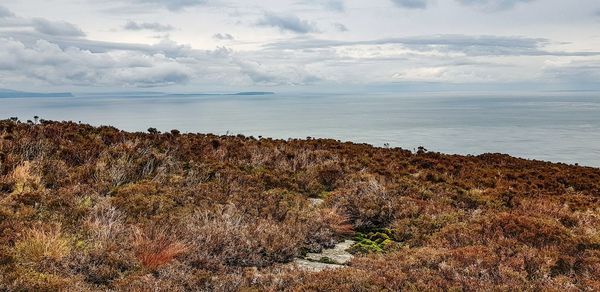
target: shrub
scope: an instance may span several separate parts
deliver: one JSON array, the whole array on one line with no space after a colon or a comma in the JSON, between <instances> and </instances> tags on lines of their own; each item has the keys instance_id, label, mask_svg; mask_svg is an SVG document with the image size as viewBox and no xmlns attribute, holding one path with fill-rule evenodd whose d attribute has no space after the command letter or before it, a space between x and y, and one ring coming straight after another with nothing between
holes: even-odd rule
<instances>
[{"instance_id":1,"label":"shrub","mask_svg":"<svg viewBox=\"0 0 600 292\"><path fill-rule=\"evenodd\" d=\"M188 251L188 246L184 243L177 240L175 235L171 233L166 229L161 227L154 226L143 230L137 229L134 234L133 244L135 255L145 268L152 270L159 268L168 264L174 260L177 257Z\"/></svg>"},{"instance_id":2,"label":"shrub","mask_svg":"<svg viewBox=\"0 0 600 292\"><path fill-rule=\"evenodd\" d=\"M386 189L375 177L367 175L361 175L351 179L342 190L336 191L327 198L327 204L343 211L352 221L355 228L359 230L365 230L373 228L386 227L393 221L395 214L394 198L389 195Z\"/></svg>"}]
</instances>

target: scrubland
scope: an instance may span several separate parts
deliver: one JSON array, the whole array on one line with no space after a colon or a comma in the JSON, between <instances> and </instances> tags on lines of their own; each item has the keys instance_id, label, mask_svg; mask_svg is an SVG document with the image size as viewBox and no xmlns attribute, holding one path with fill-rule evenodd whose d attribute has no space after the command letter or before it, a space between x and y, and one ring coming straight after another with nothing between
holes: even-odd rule
<instances>
[{"instance_id":1,"label":"scrubland","mask_svg":"<svg viewBox=\"0 0 600 292\"><path fill-rule=\"evenodd\" d=\"M397 148L389 149L322 139L290 140L257 139L253 137L171 133L127 133L111 127L95 127L68 122L21 123L8 120L0 122L0 291L191 291L356 291L439 290L470 291L559 290L563 291L600 290L600 169L519 159L495 153L476 156L443 155L421 149L415 153ZM318 272L302 271L288 263L308 252L317 252L349 237L359 241L351 250L356 256L346 268ZM311 204L309 198L323 198L322 205Z\"/></svg>"}]
</instances>

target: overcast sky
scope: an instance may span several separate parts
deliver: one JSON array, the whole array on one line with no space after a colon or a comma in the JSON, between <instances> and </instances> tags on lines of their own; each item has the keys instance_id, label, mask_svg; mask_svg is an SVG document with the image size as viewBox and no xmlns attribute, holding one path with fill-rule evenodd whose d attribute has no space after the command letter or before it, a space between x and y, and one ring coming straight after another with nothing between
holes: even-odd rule
<instances>
[{"instance_id":1,"label":"overcast sky","mask_svg":"<svg viewBox=\"0 0 600 292\"><path fill-rule=\"evenodd\" d=\"M0 0L0 88L39 90L99 91L106 90L156 90L180 92L202 91L343 89L363 86L367 87L435 89L441 86L529 88L552 89L579 89L600 88L600 0L260 0Z\"/></svg>"}]
</instances>

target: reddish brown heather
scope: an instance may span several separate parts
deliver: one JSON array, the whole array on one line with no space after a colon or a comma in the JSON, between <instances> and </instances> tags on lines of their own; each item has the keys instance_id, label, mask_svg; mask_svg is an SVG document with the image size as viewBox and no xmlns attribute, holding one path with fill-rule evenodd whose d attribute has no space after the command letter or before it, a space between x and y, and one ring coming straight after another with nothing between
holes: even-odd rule
<instances>
[{"instance_id":1,"label":"reddish brown heather","mask_svg":"<svg viewBox=\"0 0 600 292\"><path fill-rule=\"evenodd\" d=\"M68 122L45 122L37 125L0 120L0 291L102 291L339 291L458 290L470 291L557 290L600 290L600 169L519 159L500 154L463 156L380 148L331 140L277 140L238 136L168 133L126 133L111 127L95 127ZM306 252L316 252L354 236L356 232L371 239L362 242L361 250L374 251L357 254L347 268L318 272L301 271L288 264ZM308 198L323 198L323 204L312 204Z\"/></svg>"}]
</instances>

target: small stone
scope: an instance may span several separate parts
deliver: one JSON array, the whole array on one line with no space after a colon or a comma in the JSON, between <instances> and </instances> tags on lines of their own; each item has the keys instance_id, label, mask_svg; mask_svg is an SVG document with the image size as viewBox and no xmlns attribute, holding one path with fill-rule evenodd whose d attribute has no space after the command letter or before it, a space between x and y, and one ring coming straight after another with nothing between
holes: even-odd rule
<instances>
[{"instance_id":1,"label":"small stone","mask_svg":"<svg viewBox=\"0 0 600 292\"><path fill-rule=\"evenodd\" d=\"M309 198L309 202L310 202L312 206L319 206L323 204L324 202L324 200L323 199L313 198Z\"/></svg>"}]
</instances>

